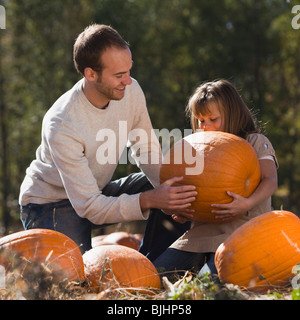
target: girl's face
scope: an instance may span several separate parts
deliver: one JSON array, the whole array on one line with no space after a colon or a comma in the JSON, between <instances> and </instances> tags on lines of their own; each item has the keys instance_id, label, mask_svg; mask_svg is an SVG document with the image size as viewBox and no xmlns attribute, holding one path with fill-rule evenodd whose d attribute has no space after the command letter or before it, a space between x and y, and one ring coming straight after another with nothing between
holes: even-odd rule
<instances>
[{"instance_id":1,"label":"girl's face","mask_svg":"<svg viewBox=\"0 0 300 320\"><path fill-rule=\"evenodd\" d=\"M209 106L209 113L205 115L200 115L198 118L200 125L200 129L206 131L224 131L224 126L222 123L222 118L218 108L216 104L212 102Z\"/></svg>"}]
</instances>

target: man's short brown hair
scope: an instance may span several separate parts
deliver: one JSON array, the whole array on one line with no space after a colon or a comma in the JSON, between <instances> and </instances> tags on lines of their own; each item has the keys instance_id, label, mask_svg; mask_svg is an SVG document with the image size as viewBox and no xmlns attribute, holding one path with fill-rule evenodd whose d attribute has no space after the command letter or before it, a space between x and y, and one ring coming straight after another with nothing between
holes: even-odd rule
<instances>
[{"instance_id":1,"label":"man's short brown hair","mask_svg":"<svg viewBox=\"0 0 300 320\"><path fill-rule=\"evenodd\" d=\"M119 34L116 30L109 26L100 24L92 24L85 29L77 38L74 45L73 56L74 64L77 71L83 75L85 68L89 67L96 71L101 72L103 68L101 61L102 54L106 49L111 47L115 47L123 49L127 49L129 45Z\"/></svg>"}]
</instances>

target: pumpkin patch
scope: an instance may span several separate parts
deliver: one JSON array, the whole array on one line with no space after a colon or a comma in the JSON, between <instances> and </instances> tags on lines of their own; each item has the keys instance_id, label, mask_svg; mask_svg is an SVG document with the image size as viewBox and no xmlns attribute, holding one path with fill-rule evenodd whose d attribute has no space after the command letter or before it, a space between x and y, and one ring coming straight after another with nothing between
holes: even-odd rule
<instances>
[{"instance_id":1,"label":"pumpkin patch","mask_svg":"<svg viewBox=\"0 0 300 320\"><path fill-rule=\"evenodd\" d=\"M251 145L245 140L235 135L223 132L214 131L212 132L198 132L190 135L182 139L175 144L164 157L164 162L161 167L160 176L161 183L175 176L182 176L185 178L178 184L183 185L195 185L198 195L190 208L195 210L194 216L194 220L201 222L222 223L222 221L216 219L212 211L211 204L222 204L231 202L232 198L226 194L227 191L231 191L245 197L249 197L256 188L260 181L260 168L256 153ZM238 218L240 216L236 216L230 220L226 221L228 222Z\"/></svg>"},{"instance_id":2,"label":"pumpkin patch","mask_svg":"<svg viewBox=\"0 0 300 320\"><path fill-rule=\"evenodd\" d=\"M220 245L216 252L215 258L215 262L221 281L248 288L249 290L262 292L275 287L282 287L289 284L289 279L294 276L293 269L300 261L300 219L293 213L286 211L272 211L252 219L233 232L230 237L226 239L224 243Z\"/></svg>"}]
</instances>

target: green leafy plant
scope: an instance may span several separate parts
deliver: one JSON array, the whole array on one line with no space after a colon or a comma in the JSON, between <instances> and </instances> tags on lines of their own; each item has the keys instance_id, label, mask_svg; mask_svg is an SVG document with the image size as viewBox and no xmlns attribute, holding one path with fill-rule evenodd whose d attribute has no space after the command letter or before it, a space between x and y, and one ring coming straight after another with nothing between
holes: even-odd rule
<instances>
[{"instance_id":1,"label":"green leafy plant","mask_svg":"<svg viewBox=\"0 0 300 320\"><path fill-rule=\"evenodd\" d=\"M222 284L208 272L202 275L193 276L192 274L186 272L185 276L174 284L172 284L165 276L163 279L163 283L166 289L166 293L167 299L172 300L244 300L247 298L243 295L241 290L237 286L231 285Z\"/></svg>"}]
</instances>

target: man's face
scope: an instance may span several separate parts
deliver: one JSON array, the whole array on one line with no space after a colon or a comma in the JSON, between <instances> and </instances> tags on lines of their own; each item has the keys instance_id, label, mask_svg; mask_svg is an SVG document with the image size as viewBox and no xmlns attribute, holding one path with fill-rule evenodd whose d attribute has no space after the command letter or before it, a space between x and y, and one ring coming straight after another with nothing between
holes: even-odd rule
<instances>
[{"instance_id":1,"label":"man's face","mask_svg":"<svg viewBox=\"0 0 300 320\"><path fill-rule=\"evenodd\" d=\"M131 52L128 47L128 49L121 49L112 47L108 49L103 53L102 58L102 62L103 68L102 72L99 76L98 80L96 84L96 89L98 93L109 100L120 100L124 97L125 91L126 86L132 83L130 76L130 71L132 67L132 57Z\"/></svg>"}]
</instances>

